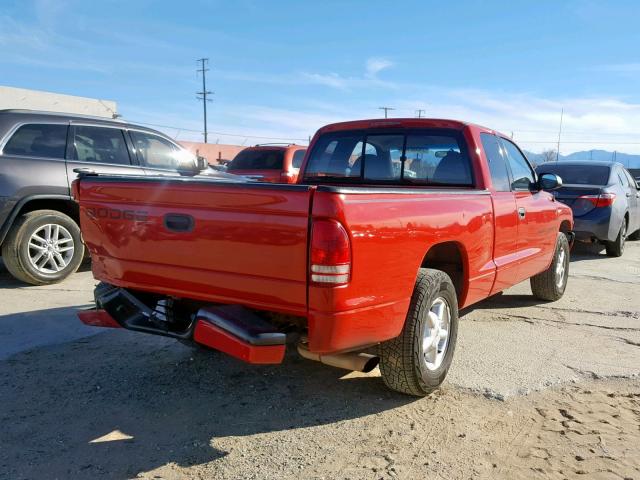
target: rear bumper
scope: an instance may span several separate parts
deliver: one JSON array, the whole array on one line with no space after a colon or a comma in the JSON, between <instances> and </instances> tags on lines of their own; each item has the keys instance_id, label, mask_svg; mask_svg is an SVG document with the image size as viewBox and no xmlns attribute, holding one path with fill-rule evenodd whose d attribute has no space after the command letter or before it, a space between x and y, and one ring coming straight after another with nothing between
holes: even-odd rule
<instances>
[{"instance_id":1,"label":"rear bumper","mask_svg":"<svg viewBox=\"0 0 640 480\"><path fill-rule=\"evenodd\" d=\"M612 213L611 209L605 208L600 209L596 209L583 216L574 218L574 226L573 230L576 234L576 239L582 241L586 241L594 239L602 241L613 241L617 235L617 229L612 228Z\"/></svg>"},{"instance_id":2,"label":"rear bumper","mask_svg":"<svg viewBox=\"0 0 640 480\"><path fill-rule=\"evenodd\" d=\"M187 326L178 330L172 329L168 311L164 309L152 309L146 305L125 289L106 284L99 284L95 291L97 309L80 312L78 316L83 323L92 326L116 328L120 327L135 331L171 337L182 340L192 341L223 352L231 356L252 364L278 364L282 362L286 346L286 337L283 333L277 332L275 328L251 312L237 306L204 307L199 309L189 321L182 323Z\"/></svg>"}]
</instances>

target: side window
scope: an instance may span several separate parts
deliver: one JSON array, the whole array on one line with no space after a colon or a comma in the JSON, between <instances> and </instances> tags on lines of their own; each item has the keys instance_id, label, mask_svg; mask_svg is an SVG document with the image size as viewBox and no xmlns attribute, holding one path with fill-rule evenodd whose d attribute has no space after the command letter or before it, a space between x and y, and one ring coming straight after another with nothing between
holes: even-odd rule
<instances>
[{"instance_id":1,"label":"side window","mask_svg":"<svg viewBox=\"0 0 640 480\"><path fill-rule=\"evenodd\" d=\"M292 160L292 164L293 168L300 168L302 164L305 154L306 150L298 150L294 152Z\"/></svg>"},{"instance_id":2,"label":"side window","mask_svg":"<svg viewBox=\"0 0 640 480\"><path fill-rule=\"evenodd\" d=\"M73 126L73 138L72 159L85 162L126 165L131 164L128 150L123 131L117 128L112 128L88 126Z\"/></svg>"},{"instance_id":3,"label":"side window","mask_svg":"<svg viewBox=\"0 0 640 480\"><path fill-rule=\"evenodd\" d=\"M631 187L635 189L637 184L636 180L633 177L627 169L623 170L628 180Z\"/></svg>"},{"instance_id":4,"label":"side window","mask_svg":"<svg viewBox=\"0 0 640 480\"><path fill-rule=\"evenodd\" d=\"M506 151L509 164L513 178L512 187L515 190L529 190L535 181L535 176L527 160L515 144L508 140L502 138L502 143Z\"/></svg>"},{"instance_id":5,"label":"side window","mask_svg":"<svg viewBox=\"0 0 640 480\"><path fill-rule=\"evenodd\" d=\"M505 155L497 138L495 135L485 133L481 133L481 140L488 163L493 186L496 191L511 191L511 184L509 176L508 169L506 162Z\"/></svg>"},{"instance_id":6,"label":"side window","mask_svg":"<svg viewBox=\"0 0 640 480\"><path fill-rule=\"evenodd\" d=\"M3 149L3 154L7 155L30 156L64 159L65 155L68 125L58 124L31 124L21 126L12 136L5 145Z\"/></svg>"},{"instance_id":7,"label":"side window","mask_svg":"<svg viewBox=\"0 0 640 480\"><path fill-rule=\"evenodd\" d=\"M400 175L401 171L400 167L404 141L404 135L368 135L366 139L365 152L364 156L357 159L353 166L358 171L360 167L356 166L359 162L364 165L364 180L389 180L400 179Z\"/></svg>"},{"instance_id":8,"label":"side window","mask_svg":"<svg viewBox=\"0 0 640 480\"><path fill-rule=\"evenodd\" d=\"M165 139L155 135L144 132L134 131L129 131L135 148L142 165L153 168L177 170L180 166L178 158L178 149L170 142Z\"/></svg>"},{"instance_id":9,"label":"side window","mask_svg":"<svg viewBox=\"0 0 640 480\"><path fill-rule=\"evenodd\" d=\"M629 183L628 178L627 180L626 176L622 170L618 169L617 172L617 173L619 180L623 187L627 188L630 186Z\"/></svg>"}]
</instances>

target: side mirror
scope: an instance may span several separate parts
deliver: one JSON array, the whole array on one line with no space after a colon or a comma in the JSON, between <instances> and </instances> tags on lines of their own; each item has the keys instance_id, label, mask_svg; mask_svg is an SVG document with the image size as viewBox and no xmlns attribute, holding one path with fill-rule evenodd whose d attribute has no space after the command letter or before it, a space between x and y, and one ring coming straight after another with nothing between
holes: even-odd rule
<instances>
[{"instance_id":1,"label":"side mirror","mask_svg":"<svg viewBox=\"0 0 640 480\"><path fill-rule=\"evenodd\" d=\"M196 159L196 167L198 171L202 171L206 170L209 166L208 162L206 158L201 156L197 156Z\"/></svg>"},{"instance_id":2,"label":"side mirror","mask_svg":"<svg viewBox=\"0 0 640 480\"><path fill-rule=\"evenodd\" d=\"M542 173L538 179L538 185L541 190L547 191L551 191L559 189L563 185L561 177L555 174L549 173Z\"/></svg>"}]
</instances>

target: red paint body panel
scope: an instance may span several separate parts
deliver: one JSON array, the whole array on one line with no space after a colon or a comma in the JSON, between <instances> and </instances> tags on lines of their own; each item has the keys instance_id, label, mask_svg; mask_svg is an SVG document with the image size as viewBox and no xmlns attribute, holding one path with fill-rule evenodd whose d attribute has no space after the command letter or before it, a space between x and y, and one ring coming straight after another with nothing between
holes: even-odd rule
<instances>
[{"instance_id":1,"label":"red paint body panel","mask_svg":"<svg viewBox=\"0 0 640 480\"><path fill-rule=\"evenodd\" d=\"M77 316L81 321L83 323L90 326L113 328L122 328L120 324L109 315L105 310L100 309L98 310L90 310L78 312Z\"/></svg>"},{"instance_id":2,"label":"red paint body panel","mask_svg":"<svg viewBox=\"0 0 640 480\"><path fill-rule=\"evenodd\" d=\"M418 271L430 248L446 242L459 250L463 265L459 306L466 307L546 269L553 256L556 235L563 222L573 225L571 209L557 202L546 192L495 192L480 139L480 132L496 134L493 130L450 120L398 119L391 120L368 120L331 125L321 129L310 146L324 132L348 129L420 127L458 129L463 133L471 157L475 188L368 188L325 188L306 185L226 184L211 180L127 179L85 177L76 185L83 236L92 255L94 277L117 286L206 301L239 305L307 317L309 332L309 350L320 353L338 352L380 342L397 336L402 329ZM351 264L348 284L338 286L309 283L309 228L315 219L338 221L350 236ZM183 214L192 216L195 228L188 232L170 232L162 222L165 214ZM527 221L519 220L517 206L527 207ZM114 212L133 211L131 218L121 218Z\"/></svg>"},{"instance_id":3,"label":"red paint body panel","mask_svg":"<svg viewBox=\"0 0 640 480\"><path fill-rule=\"evenodd\" d=\"M285 350L285 345L256 346L246 343L227 332L204 320L200 320L196 325L193 339L198 343L202 344L220 351L251 364L280 364L284 358Z\"/></svg>"}]
</instances>

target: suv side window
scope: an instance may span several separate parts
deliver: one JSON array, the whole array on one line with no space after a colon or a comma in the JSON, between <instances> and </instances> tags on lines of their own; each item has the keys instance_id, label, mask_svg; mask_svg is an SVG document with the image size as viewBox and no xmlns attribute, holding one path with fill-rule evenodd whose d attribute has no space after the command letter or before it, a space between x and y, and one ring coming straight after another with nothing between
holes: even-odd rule
<instances>
[{"instance_id":1,"label":"suv side window","mask_svg":"<svg viewBox=\"0 0 640 480\"><path fill-rule=\"evenodd\" d=\"M153 134L131 130L130 134L140 161L142 165L152 168L177 170L180 166L179 161L178 149L170 142L163 138Z\"/></svg>"},{"instance_id":2,"label":"suv side window","mask_svg":"<svg viewBox=\"0 0 640 480\"><path fill-rule=\"evenodd\" d=\"M531 167L526 159L515 144L505 138L501 139L507 154L507 158L513 178L512 185L513 190L529 190L535 182L535 176Z\"/></svg>"},{"instance_id":3,"label":"suv side window","mask_svg":"<svg viewBox=\"0 0 640 480\"><path fill-rule=\"evenodd\" d=\"M43 157L59 159L65 159L66 141L68 125L64 124L30 124L19 127L5 145L3 149L3 154L7 155L28 156Z\"/></svg>"},{"instance_id":4,"label":"suv side window","mask_svg":"<svg viewBox=\"0 0 640 480\"><path fill-rule=\"evenodd\" d=\"M73 126L73 138L72 159L85 162L111 164L130 165L131 163L128 150L123 131L117 128L100 127L92 126Z\"/></svg>"},{"instance_id":5,"label":"suv side window","mask_svg":"<svg viewBox=\"0 0 640 480\"><path fill-rule=\"evenodd\" d=\"M302 164L305 154L306 150L298 150L294 152L292 160L292 164L293 168L300 168Z\"/></svg>"},{"instance_id":6,"label":"suv side window","mask_svg":"<svg viewBox=\"0 0 640 480\"><path fill-rule=\"evenodd\" d=\"M480 133L481 140L489 166L493 186L496 191L511 191L511 184L504 152L496 136L488 133Z\"/></svg>"}]
</instances>

